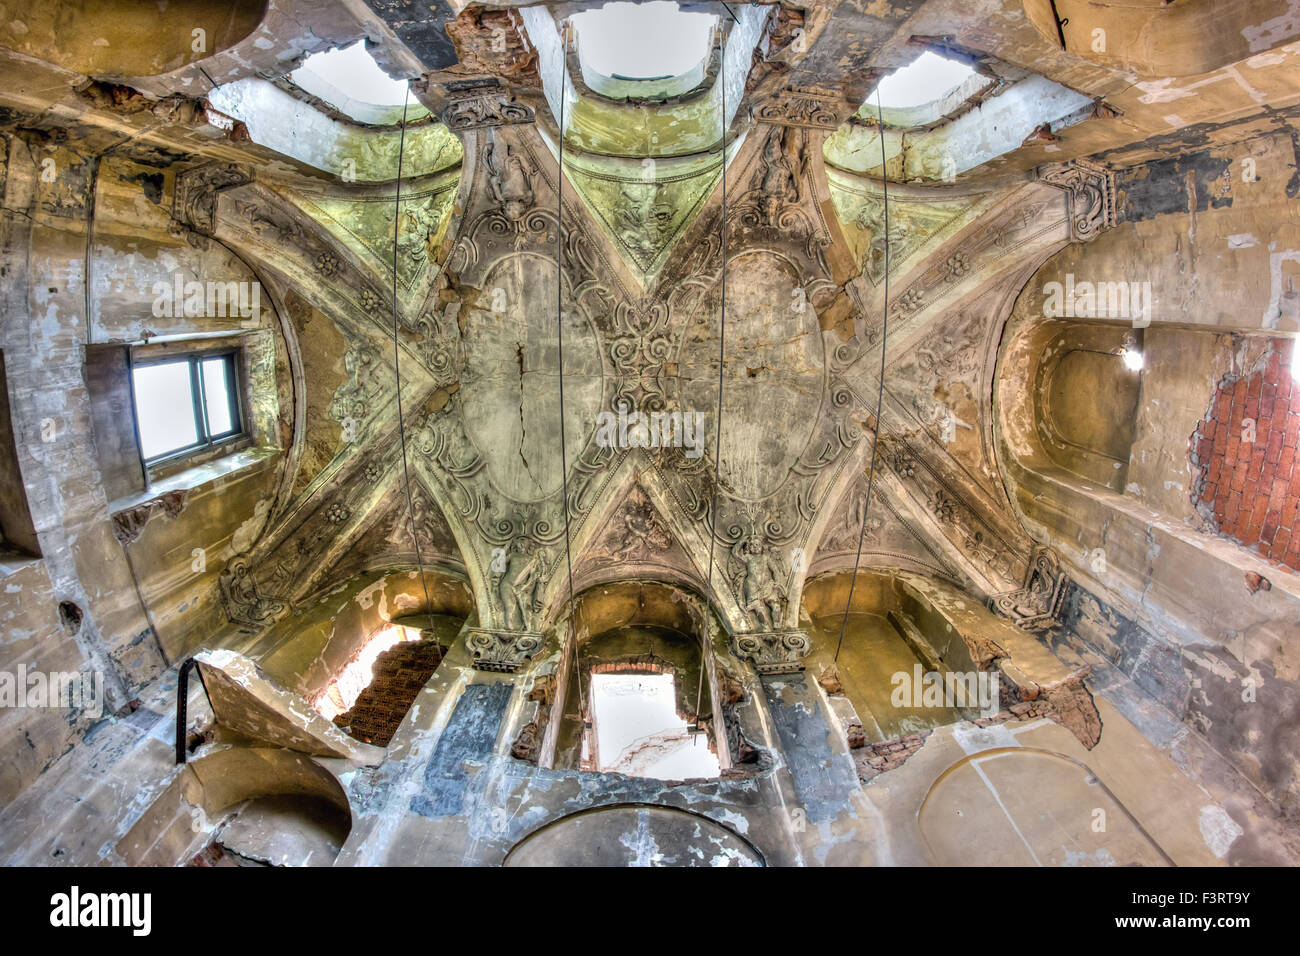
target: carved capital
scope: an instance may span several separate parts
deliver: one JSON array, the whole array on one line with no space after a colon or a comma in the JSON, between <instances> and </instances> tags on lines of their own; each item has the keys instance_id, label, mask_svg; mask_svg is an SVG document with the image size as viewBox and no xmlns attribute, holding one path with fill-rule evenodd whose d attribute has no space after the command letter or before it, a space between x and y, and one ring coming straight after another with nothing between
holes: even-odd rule
<instances>
[{"instance_id":1,"label":"carved capital","mask_svg":"<svg viewBox=\"0 0 1300 956\"><path fill-rule=\"evenodd\" d=\"M173 218L202 235L211 236L215 229L215 215L217 200L221 191L251 182L253 177L249 171L240 165L212 162L185 171L178 176L174 193Z\"/></svg>"},{"instance_id":2,"label":"carved capital","mask_svg":"<svg viewBox=\"0 0 1300 956\"><path fill-rule=\"evenodd\" d=\"M453 133L482 128L531 123L535 121L534 111L528 106L514 101L507 91L499 87L475 86L464 88L454 88L452 84L446 84L449 103L441 112L441 120Z\"/></svg>"},{"instance_id":3,"label":"carved capital","mask_svg":"<svg viewBox=\"0 0 1300 956\"><path fill-rule=\"evenodd\" d=\"M544 643L543 635L537 632L497 630L470 628L465 644L471 653L474 667L480 670L507 673L517 673L525 660L532 656Z\"/></svg>"},{"instance_id":4,"label":"carved capital","mask_svg":"<svg viewBox=\"0 0 1300 956\"><path fill-rule=\"evenodd\" d=\"M1037 179L1066 191L1071 238L1074 242L1087 242L1116 224L1116 192L1114 172L1104 166L1084 160L1075 160L1068 163L1047 165L1037 168Z\"/></svg>"},{"instance_id":5,"label":"carved capital","mask_svg":"<svg viewBox=\"0 0 1300 956\"><path fill-rule=\"evenodd\" d=\"M781 126L791 126L834 131L854 112L853 106L836 93L817 89L796 87L787 89L756 105L753 109L753 117L756 122Z\"/></svg>"},{"instance_id":6,"label":"carved capital","mask_svg":"<svg viewBox=\"0 0 1300 956\"><path fill-rule=\"evenodd\" d=\"M733 639L735 654L753 664L760 674L776 674L793 673L803 670L802 658L806 657L811 649L811 641L805 630L791 630L737 634Z\"/></svg>"}]
</instances>

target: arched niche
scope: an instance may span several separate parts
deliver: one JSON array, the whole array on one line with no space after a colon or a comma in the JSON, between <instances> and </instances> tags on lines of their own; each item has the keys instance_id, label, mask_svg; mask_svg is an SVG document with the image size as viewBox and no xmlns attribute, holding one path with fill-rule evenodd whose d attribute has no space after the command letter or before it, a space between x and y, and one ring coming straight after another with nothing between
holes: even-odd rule
<instances>
[{"instance_id":1,"label":"arched niche","mask_svg":"<svg viewBox=\"0 0 1300 956\"><path fill-rule=\"evenodd\" d=\"M1023 347L1034 362L1032 375L1025 378L1030 387L1007 412L1025 418L1020 428L1031 430L1032 455L1040 467L1056 467L1121 494L1126 484L1143 383L1141 372L1126 365L1126 353L1131 350L1141 355L1140 333L1125 325L1077 322L1045 321L1033 329Z\"/></svg>"},{"instance_id":2,"label":"arched niche","mask_svg":"<svg viewBox=\"0 0 1300 956\"><path fill-rule=\"evenodd\" d=\"M1173 3L1161 0L1024 0L1025 13L1041 34L1059 48L1063 36L1065 50L1079 57L1146 77L1182 77L1208 73L1293 39L1298 26L1283 19L1285 6L1273 0L1202 0L1196 3Z\"/></svg>"},{"instance_id":3,"label":"arched niche","mask_svg":"<svg viewBox=\"0 0 1300 956\"><path fill-rule=\"evenodd\" d=\"M680 736L690 734L692 747L700 744L693 731L700 727L720 772L733 765L727 739L721 681L713 644L721 632L699 595L673 585L647 580L595 586L574 597L572 617L561 623L562 650L555 674L555 701L548 716L539 762L544 766L594 770L613 769L608 752L602 762L596 745L601 703L593 697L593 688L608 677L627 680L626 694L642 699L672 695L662 703L675 711ZM628 740L647 738L648 745L659 747L662 728L655 726L643 735L632 734ZM651 718L632 715L615 719L624 722ZM636 761L619 766L638 774ZM664 678L672 678L670 691Z\"/></svg>"},{"instance_id":4,"label":"arched niche","mask_svg":"<svg viewBox=\"0 0 1300 956\"><path fill-rule=\"evenodd\" d=\"M329 718L346 717L358 701L364 706L366 689L385 674L386 662L431 676L467 620L475 617L473 599L464 577L425 568L423 581L415 569L401 568L367 574L322 593L298 614L282 618L266 633L242 650L273 679L312 702ZM378 738L361 723L353 727L355 737L384 746L393 727L380 728ZM388 700L389 705L413 702L414 693Z\"/></svg>"},{"instance_id":5,"label":"arched niche","mask_svg":"<svg viewBox=\"0 0 1300 956\"><path fill-rule=\"evenodd\" d=\"M502 864L508 867L591 866L626 867L659 866L765 866L762 853L741 834L706 816L677 808L624 804L592 809L564 816L529 833L510 850Z\"/></svg>"},{"instance_id":6,"label":"arched niche","mask_svg":"<svg viewBox=\"0 0 1300 956\"><path fill-rule=\"evenodd\" d=\"M304 754L281 748L258 746L224 746L190 760L166 788L151 801L115 848L122 862L128 865L176 866L181 865L331 865L352 829L353 817L348 797L338 779L320 762ZM234 854L226 854L219 844L229 833Z\"/></svg>"},{"instance_id":7,"label":"arched niche","mask_svg":"<svg viewBox=\"0 0 1300 956\"><path fill-rule=\"evenodd\" d=\"M214 828L214 839L240 858L264 861L273 865L331 865L352 829L353 817L347 796L335 776L310 757L287 750L237 747L215 752L186 765L185 799L203 812L192 817Z\"/></svg>"},{"instance_id":8,"label":"arched niche","mask_svg":"<svg viewBox=\"0 0 1300 956\"><path fill-rule=\"evenodd\" d=\"M978 600L950 583L927 576L897 570L857 572L836 569L808 580L802 598L814 650L808 661L809 670L818 674L834 662L844 695L851 702L869 742L876 743L979 716L982 704L978 692L981 685L987 692L985 703L992 705L1001 685L994 680L992 646L1009 652L1019 642L1018 629L993 614ZM989 672L989 678L975 677L974 693L953 702L960 706L934 707L911 693L923 694L925 674L966 675Z\"/></svg>"},{"instance_id":9,"label":"arched niche","mask_svg":"<svg viewBox=\"0 0 1300 956\"><path fill-rule=\"evenodd\" d=\"M1265 645L1282 639L1300 595L1297 579L1223 532L1207 489L1207 455L1224 457L1208 433L1241 438L1251 414L1233 410L1231 394L1237 382L1279 383L1286 374L1277 337L1261 333L1155 322L1142 329L1128 323L1042 317L1038 299L1041 282L1029 281L1004 331L993 381L993 427L997 460L1009 501L1034 540L1055 550L1080 591L1066 597L1063 613L1078 618L1072 626L1083 639L1113 653L1116 614L1150 632L1226 644L1244 632L1255 633ZM1180 669L1168 668L1160 684L1166 705L1180 713L1187 705L1188 691ZM1142 354L1140 370L1122 370L1094 353L1119 350L1130 335ZM1141 380L1130 422L1121 421L1129 402L1121 386L1125 373ZM1269 597L1244 600L1252 573L1274 582ZM1069 402L1083 406L1074 413L1094 420L1072 425L1058 410ZM1118 460L1127 443L1127 461Z\"/></svg>"}]
</instances>

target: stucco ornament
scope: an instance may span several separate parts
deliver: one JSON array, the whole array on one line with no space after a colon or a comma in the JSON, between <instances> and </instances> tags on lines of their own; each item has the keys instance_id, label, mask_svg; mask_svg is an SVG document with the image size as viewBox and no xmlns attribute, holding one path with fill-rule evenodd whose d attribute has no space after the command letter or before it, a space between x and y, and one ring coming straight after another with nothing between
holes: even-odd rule
<instances>
[{"instance_id":1,"label":"stucco ornament","mask_svg":"<svg viewBox=\"0 0 1300 956\"><path fill-rule=\"evenodd\" d=\"M763 630L770 630L782 620L786 599L785 591L782 583L783 571L775 555L767 549L761 538L753 536L740 540L733 548L732 557L743 566L736 579L736 590L740 594L742 608L754 618L759 628Z\"/></svg>"},{"instance_id":2,"label":"stucco ornament","mask_svg":"<svg viewBox=\"0 0 1300 956\"><path fill-rule=\"evenodd\" d=\"M507 630L525 630L533 613L540 609L539 592L543 579L544 564L542 551L525 548L507 556L503 570L494 572L494 585L503 610L503 617Z\"/></svg>"}]
</instances>

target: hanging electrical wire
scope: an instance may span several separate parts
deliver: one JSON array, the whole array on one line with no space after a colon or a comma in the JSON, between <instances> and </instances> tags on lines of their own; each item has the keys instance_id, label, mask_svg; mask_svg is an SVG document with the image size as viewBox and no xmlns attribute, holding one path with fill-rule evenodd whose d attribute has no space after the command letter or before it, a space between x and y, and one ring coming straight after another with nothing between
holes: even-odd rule
<instances>
[{"instance_id":1,"label":"hanging electrical wire","mask_svg":"<svg viewBox=\"0 0 1300 956\"><path fill-rule=\"evenodd\" d=\"M716 515L720 474L720 458L722 427L726 322L727 215L726 148L727 117L726 106L725 54L722 69L717 80L721 96L721 117L719 146L721 174L721 269L720 324L718 366L718 392L715 434L715 457L712 496L708 524L709 545L708 568L705 579L706 588L711 587L714 563ZM699 734L705 659L703 642L707 640L707 634L702 634L700 677L697 690L695 714L695 733ZM724 2L723 7L734 22L738 22L730 8Z\"/></svg>"},{"instance_id":2,"label":"hanging electrical wire","mask_svg":"<svg viewBox=\"0 0 1300 956\"><path fill-rule=\"evenodd\" d=\"M394 364L396 383L396 400L401 453L408 510L408 520L418 569L423 590L430 633L434 632L435 624L415 521L402 404L398 312L398 250L401 215L401 184L409 91L408 87L404 98L402 122L400 130L395 199L392 287Z\"/></svg>"},{"instance_id":3,"label":"hanging electrical wire","mask_svg":"<svg viewBox=\"0 0 1300 956\"><path fill-rule=\"evenodd\" d=\"M556 231L557 253L556 261L557 309L557 333L559 372L558 376L562 486L561 508L563 512L564 524L568 598L568 620L573 642L573 663L579 702L579 717L585 721L585 705L573 612L574 602L570 526L567 485L567 459L564 390L563 293L563 165L565 105L565 69L566 57L561 57L560 61L558 154L557 163L557 222ZM567 54L570 39L567 23L561 40Z\"/></svg>"},{"instance_id":4,"label":"hanging electrical wire","mask_svg":"<svg viewBox=\"0 0 1300 956\"><path fill-rule=\"evenodd\" d=\"M868 482L852 577L834 657L836 664L842 647L853 598L871 502L876 463L880 443L888 327L890 246L888 184L884 136L885 131L879 87L876 91L878 122L882 158L881 175L883 201L884 245L884 293L878 390L872 451L868 473Z\"/></svg>"}]
</instances>

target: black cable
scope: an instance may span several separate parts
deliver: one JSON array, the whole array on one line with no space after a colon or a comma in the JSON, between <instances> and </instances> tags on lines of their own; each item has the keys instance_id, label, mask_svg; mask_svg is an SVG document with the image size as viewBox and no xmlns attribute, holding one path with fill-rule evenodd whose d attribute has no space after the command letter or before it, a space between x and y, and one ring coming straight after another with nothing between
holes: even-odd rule
<instances>
[{"instance_id":1,"label":"black cable","mask_svg":"<svg viewBox=\"0 0 1300 956\"><path fill-rule=\"evenodd\" d=\"M563 253L563 155L565 104L565 56L560 59L561 72L557 170L557 334L559 373L558 377L560 428L560 445L562 469L562 506L565 534L565 549L568 585L568 620L573 642L573 661L580 708L579 717L585 726L585 705L578 651L578 638L573 613L574 601L567 485L567 456L564 406L563 285L562 263ZM567 31L562 40L563 51L567 54L568 38Z\"/></svg>"},{"instance_id":2,"label":"black cable","mask_svg":"<svg viewBox=\"0 0 1300 956\"><path fill-rule=\"evenodd\" d=\"M724 40L724 52L718 80L721 93L720 159L722 183L721 226L721 286L718 394L715 435L715 464L711 506L708 526L709 544L708 569L705 580L706 588L712 587L712 573L714 565L715 536L717 503L720 480L720 453L721 447L725 351L725 316L727 245L726 134L727 130L725 48ZM697 691L695 730L699 733L705 658L703 642L708 639L706 635L701 635L700 681ZM724 7L735 22L735 16L724 3Z\"/></svg>"},{"instance_id":3,"label":"black cable","mask_svg":"<svg viewBox=\"0 0 1300 956\"><path fill-rule=\"evenodd\" d=\"M435 624L415 522L402 406L398 317L398 254L400 223L400 194L409 90L409 84L404 97L402 124L400 131L395 200L392 288L393 306L393 333L398 421L405 488L408 507L408 519L419 573L423 590L430 631L435 632Z\"/></svg>"},{"instance_id":4,"label":"black cable","mask_svg":"<svg viewBox=\"0 0 1300 956\"><path fill-rule=\"evenodd\" d=\"M872 495L875 466L878 455L881 432L881 420L883 409L883 388L885 375L889 295L889 218L887 161L885 153L885 129L878 86L876 92L879 134L881 143L884 237L884 300L882 312L882 334L877 406L871 459L868 474L868 481L862 521L848 597L833 661L837 664L844 637L858 573Z\"/></svg>"}]
</instances>

